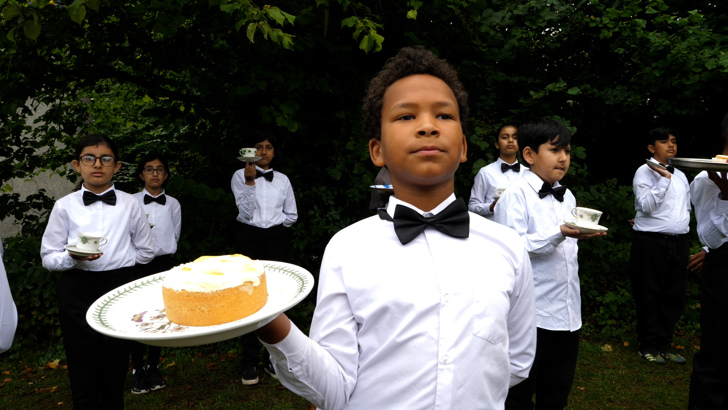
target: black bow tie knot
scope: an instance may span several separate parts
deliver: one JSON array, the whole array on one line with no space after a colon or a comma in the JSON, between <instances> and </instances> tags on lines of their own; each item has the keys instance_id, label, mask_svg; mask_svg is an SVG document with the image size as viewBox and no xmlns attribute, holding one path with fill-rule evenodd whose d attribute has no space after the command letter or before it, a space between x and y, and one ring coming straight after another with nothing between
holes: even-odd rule
<instances>
[{"instance_id":1,"label":"black bow tie knot","mask_svg":"<svg viewBox=\"0 0 728 410\"><path fill-rule=\"evenodd\" d=\"M520 172L520 163L516 163L512 165L509 165L505 163L501 163L501 171L504 173L508 171L509 170L516 172Z\"/></svg>"},{"instance_id":2,"label":"black bow tie knot","mask_svg":"<svg viewBox=\"0 0 728 410\"><path fill-rule=\"evenodd\" d=\"M274 172L272 171L265 173L262 172L258 170L256 170L256 179L262 177L269 182L272 182L274 174Z\"/></svg>"},{"instance_id":3,"label":"black bow tie knot","mask_svg":"<svg viewBox=\"0 0 728 410\"><path fill-rule=\"evenodd\" d=\"M469 216L467 207L461 197L459 198L439 213L431 217L425 217L421 215L416 211L408 207L401 205L396 205L393 219L389 216L383 208L379 210L380 218L393 221L395 232L401 243L404 245L412 241L424 231L429 226L433 227L439 231L453 237L460 238L468 238L469 234Z\"/></svg>"},{"instance_id":4,"label":"black bow tie knot","mask_svg":"<svg viewBox=\"0 0 728 410\"><path fill-rule=\"evenodd\" d=\"M166 203L166 198L165 194L162 194L156 197L150 196L152 195L145 194L144 197L144 203L145 205L151 203L151 202L155 202L161 205L165 205Z\"/></svg>"},{"instance_id":5,"label":"black bow tie knot","mask_svg":"<svg viewBox=\"0 0 728 410\"><path fill-rule=\"evenodd\" d=\"M550 194L557 200L560 202L563 202L566 189L566 186L562 185L554 189L549 183L544 182L543 186L539 192L539 198L543 198Z\"/></svg>"},{"instance_id":6,"label":"black bow tie knot","mask_svg":"<svg viewBox=\"0 0 728 410\"><path fill-rule=\"evenodd\" d=\"M674 167L670 165L667 165L666 168L666 170L672 174L674 173Z\"/></svg>"},{"instance_id":7,"label":"black bow tie knot","mask_svg":"<svg viewBox=\"0 0 728 410\"><path fill-rule=\"evenodd\" d=\"M102 202L115 207L116 201L116 195L114 189L101 195L97 195L89 191L84 191L82 197L85 207L98 201L102 201Z\"/></svg>"}]
</instances>

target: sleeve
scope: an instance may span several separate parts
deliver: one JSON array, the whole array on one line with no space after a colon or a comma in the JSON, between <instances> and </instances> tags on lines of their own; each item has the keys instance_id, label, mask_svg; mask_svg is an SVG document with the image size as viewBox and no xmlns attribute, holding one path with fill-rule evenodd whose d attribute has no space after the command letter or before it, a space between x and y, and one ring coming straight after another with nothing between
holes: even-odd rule
<instances>
[{"instance_id":1,"label":"sleeve","mask_svg":"<svg viewBox=\"0 0 728 410\"><path fill-rule=\"evenodd\" d=\"M507 321L509 340L509 353L511 370L509 388L527 379L535 357L537 331L535 319L536 315L533 277L529 254L524 250L520 265L516 272L514 291L511 297L511 309Z\"/></svg>"},{"instance_id":2,"label":"sleeve","mask_svg":"<svg viewBox=\"0 0 728 410\"><path fill-rule=\"evenodd\" d=\"M528 205L524 193L520 189L505 192L503 197L497 202L495 216L497 222L510 227L516 231L525 240L526 248L529 255L542 254L546 254L552 252L566 239L561 232L560 226L556 225L547 229L540 230L529 234L529 224Z\"/></svg>"},{"instance_id":3,"label":"sleeve","mask_svg":"<svg viewBox=\"0 0 728 410\"><path fill-rule=\"evenodd\" d=\"M251 221L253 217L256 208L255 197L255 186L249 186L245 184L244 174L244 170L238 170L233 176L231 183L231 188L234 195L237 207L244 220Z\"/></svg>"},{"instance_id":4,"label":"sleeve","mask_svg":"<svg viewBox=\"0 0 728 410\"><path fill-rule=\"evenodd\" d=\"M726 240L728 236L728 200L723 200L720 196L720 192L712 181L706 177L696 177L690 186L691 197L695 208L696 218L698 222L697 227L697 233L702 243L713 249L720 247Z\"/></svg>"},{"instance_id":5,"label":"sleeve","mask_svg":"<svg viewBox=\"0 0 728 410\"><path fill-rule=\"evenodd\" d=\"M648 165L644 165L637 170L633 182L633 189L635 196L635 209L649 214L655 211L665 199L666 192L670 185L671 179L660 177L655 178L655 172L648 169Z\"/></svg>"},{"instance_id":6,"label":"sleeve","mask_svg":"<svg viewBox=\"0 0 728 410\"><path fill-rule=\"evenodd\" d=\"M298 218L296 202L290 179L287 183L284 203L283 206L283 212L285 215L285 219L283 223L284 227L290 227L296 222Z\"/></svg>"},{"instance_id":7,"label":"sleeve","mask_svg":"<svg viewBox=\"0 0 728 410\"><path fill-rule=\"evenodd\" d=\"M171 202L171 216L174 232L175 243L176 241L178 244L181 234L181 227L182 221L181 204L176 200Z\"/></svg>"},{"instance_id":8,"label":"sleeve","mask_svg":"<svg viewBox=\"0 0 728 410\"><path fill-rule=\"evenodd\" d=\"M13 300L3 261L0 258L0 353L9 350L12 344L17 327L18 320L17 309Z\"/></svg>"},{"instance_id":9,"label":"sleeve","mask_svg":"<svg viewBox=\"0 0 728 410\"><path fill-rule=\"evenodd\" d=\"M288 336L282 341L274 345L270 345L263 343L270 352L280 381L289 389L320 408L331 409L345 408L356 385L359 356L358 350L357 333L358 328L347 297L341 266L332 260L331 254L336 252L327 247L324 256L320 273L318 299L311 327L311 337L307 338L293 325Z\"/></svg>"},{"instance_id":10,"label":"sleeve","mask_svg":"<svg viewBox=\"0 0 728 410\"><path fill-rule=\"evenodd\" d=\"M41 257L43 267L51 271L63 271L73 269L80 262L72 258L64 246L68 244L68 235L69 229L67 224L68 218L66 211L56 202L52 210L47 223L46 229L43 235L41 245Z\"/></svg>"},{"instance_id":11,"label":"sleeve","mask_svg":"<svg viewBox=\"0 0 728 410\"><path fill-rule=\"evenodd\" d=\"M469 210L482 216L491 215L490 204L486 202L487 194L491 189L486 177L486 167L483 167L475 177L473 186L471 190L471 195L469 201Z\"/></svg>"},{"instance_id":12,"label":"sleeve","mask_svg":"<svg viewBox=\"0 0 728 410\"><path fill-rule=\"evenodd\" d=\"M136 263L141 264L149 263L154 257L154 252L151 229L150 228L143 209L137 200L133 200L131 208L132 216L130 219L131 227L130 225L131 240L136 252Z\"/></svg>"}]
</instances>

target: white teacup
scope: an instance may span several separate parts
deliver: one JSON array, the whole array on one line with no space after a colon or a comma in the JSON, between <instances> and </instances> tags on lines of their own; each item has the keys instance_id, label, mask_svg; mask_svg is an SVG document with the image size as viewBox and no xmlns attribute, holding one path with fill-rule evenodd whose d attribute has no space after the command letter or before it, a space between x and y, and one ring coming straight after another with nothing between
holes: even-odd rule
<instances>
[{"instance_id":1,"label":"white teacup","mask_svg":"<svg viewBox=\"0 0 728 410\"><path fill-rule=\"evenodd\" d=\"M598 225L599 220L603 212L598 210L582 207L577 207L571 210L572 215L576 217L579 224L583 226L594 226Z\"/></svg>"},{"instance_id":2,"label":"white teacup","mask_svg":"<svg viewBox=\"0 0 728 410\"><path fill-rule=\"evenodd\" d=\"M495 197L499 198L503 193L506 189L507 188L494 188Z\"/></svg>"},{"instance_id":3,"label":"white teacup","mask_svg":"<svg viewBox=\"0 0 728 410\"><path fill-rule=\"evenodd\" d=\"M257 153L257 149L255 148L241 148L239 151L240 156L247 158L255 157Z\"/></svg>"},{"instance_id":4,"label":"white teacup","mask_svg":"<svg viewBox=\"0 0 728 410\"><path fill-rule=\"evenodd\" d=\"M77 249L89 252L100 252L99 247L104 245L108 242L107 238L93 234L80 232L78 234L78 241L76 245Z\"/></svg>"}]
</instances>

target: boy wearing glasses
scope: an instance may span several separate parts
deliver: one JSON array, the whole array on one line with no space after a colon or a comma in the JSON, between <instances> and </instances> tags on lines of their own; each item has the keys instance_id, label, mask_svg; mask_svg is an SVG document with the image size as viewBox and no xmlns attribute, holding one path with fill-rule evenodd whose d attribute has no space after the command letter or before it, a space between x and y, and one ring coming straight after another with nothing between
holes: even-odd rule
<instances>
[{"instance_id":1,"label":"boy wearing glasses","mask_svg":"<svg viewBox=\"0 0 728 410\"><path fill-rule=\"evenodd\" d=\"M172 255L176 252L181 230L181 207L179 202L174 198L166 194L164 188L169 177L168 162L160 153L152 152L142 157L137 167L137 174L144 185L144 189L140 192L133 195L141 204L151 228L154 252L155 257L145 268L139 270L139 278L168 270L173 267ZM147 358L147 367L144 366L144 353L147 346L138 342L134 342L131 347L131 353L133 366L132 387L132 394L141 394L164 388L166 383L158 367L161 353L161 347L155 346L150 346Z\"/></svg>"}]
</instances>

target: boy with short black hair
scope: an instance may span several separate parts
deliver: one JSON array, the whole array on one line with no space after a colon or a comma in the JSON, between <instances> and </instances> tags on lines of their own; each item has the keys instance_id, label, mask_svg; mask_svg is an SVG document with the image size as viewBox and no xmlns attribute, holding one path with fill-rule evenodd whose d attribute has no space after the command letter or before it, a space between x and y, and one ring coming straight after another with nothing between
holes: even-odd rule
<instances>
[{"instance_id":1,"label":"boy with short black hair","mask_svg":"<svg viewBox=\"0 0 728 410\"><path fill-rule=\"evenodd\" d=\"M524 238L531 260L535 284L536 306L537 345L536 356L528 379L510 389L506 403L506 409L532 409L534 392L539 408L565 408L572 384L577 360L581 322L580 284L578 274L577 239L588 239L607 235L603 232L587 234L564 224L564 220L573 219L570 212L576 205L574 195L559 182L566 174L570 165L570 144L571 134L565 126L549 117L521 125L518 131L518 143L523 158L530 168L503 193L495 208L495 221L512 228Z\"/></svg>"},{"instance_id":2,"label":"boy with short black hair","mask_svg":"<svg viewBox=\"0 0 728 410\"><path fill-rule=\"evenodd\" d=\"M637 321L636 329L639 345L639 355L649 362L664 365L667 360L680 364L687 363L684 358L670 348L675 326L683 311L687 285L687 268L689 261L689 241L688 237L690 217L690 190L688 181L684 173L668 165L668 159L676 156L678 134L676 130L665 127L652 129L648 135L647 148L653 157L637 169L633 181L636 214L633 229L633 237L630 260L630 275L635 302Z\"/></svg>"},{"instance_id":3,"label":"boy with short black hair","mask_svg":"<svg viewBox=\"0 0 728 410\"><path fill-rule=\"evenodd\" d=\"M405 48L389 60L371 84L364 105L365 130L371 138L368 149L375 166L388 166L395 191L384 210L337 233L327 246L320 271L317 303L309 339L282 314L256 333L268 349L282 383L320 408L330 409L351 408L502 408L509 387L526 377L533 358L535 343L533 284L529 260L520 238L512 230L468 213L464 201L454 198L454 175L460 163L466 161L467 147L463 130L467 112L467 98L452 67L423 48Z\"/></svg>"},{"instance_id":4,"label":"boy with short black hair","mask_svg":"<svg viewBox=\"0 0 728 410\"><path fill-rule=\"evenodd\" d=\"M701 314L700 319L701 334L700 351L694 355L688 407L691 410L714 409L728 409L728 376L726 372L728 368L728 327L725 322L728 315L728 303L726 297L728 290L728 217L728 177L726 172L702 171L689 186L697 220L697 230L700 241L710 247L710 252L705 256L700 287ZM728 114L722 120L721 131L724 146L722 154L728 156Z\"/></svg>"}]
</instances>

